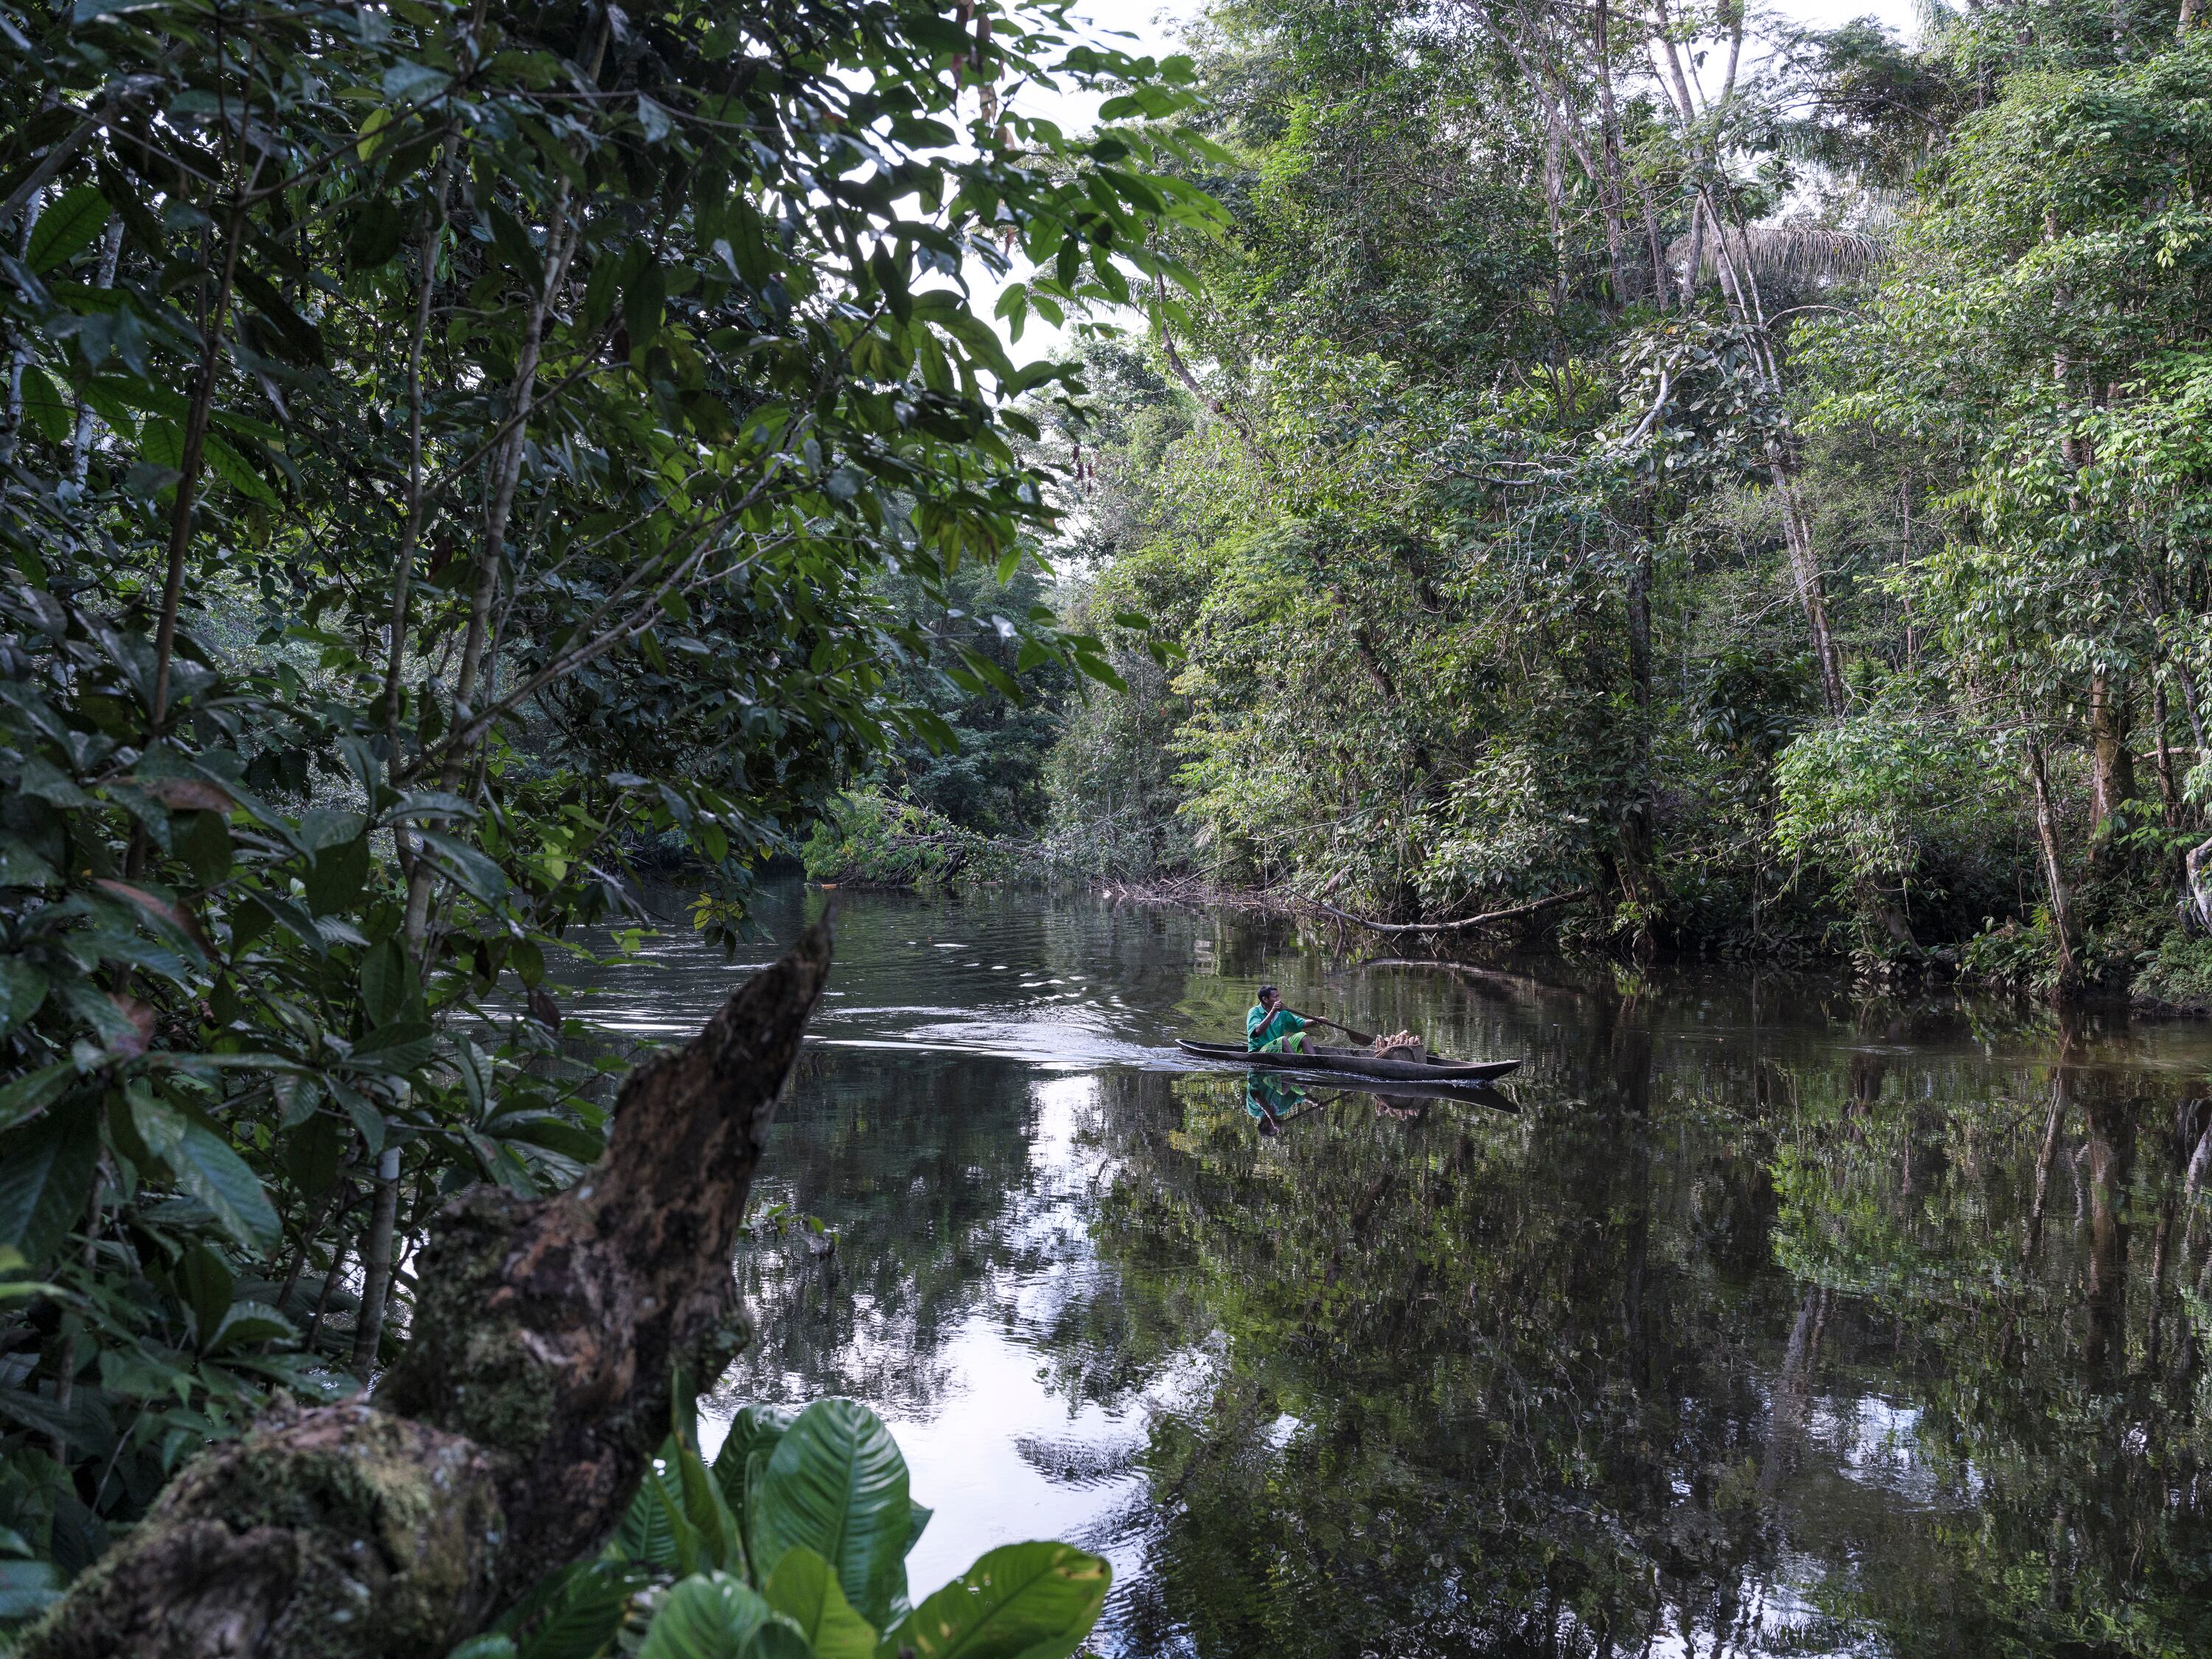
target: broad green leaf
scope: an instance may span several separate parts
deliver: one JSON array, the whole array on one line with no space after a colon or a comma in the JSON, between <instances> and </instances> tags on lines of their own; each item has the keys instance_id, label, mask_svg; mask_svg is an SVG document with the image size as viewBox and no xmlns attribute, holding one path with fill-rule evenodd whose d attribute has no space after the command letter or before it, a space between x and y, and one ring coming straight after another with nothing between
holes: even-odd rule
<instances>
[{"instance_id":1,"label":"broad green leaf","mask_svg":"<svg viewBox=\"0 0 2212 1659\"><path fill-rule=\"evenodd\" d=\"M236 1278L213 1248L203 1242L189 1246L177 1263L172 1276L183 1291L203 1346L206 1346L231 1310Z\"/></svg>"},{"instance_id":2,"label":"broad green leaf","mask_svg":"<svg viewBox=\"0 0 2212 1659\"><path fill-rule=\"evenodd\" d=\"M30 1119L61 1096L77 1075L74 1063L67 1060L51 1063L0 1085L0 1131L4 1131Z\"/></svg>"},{"instance_id":3,"label":"broad green leaf","mask_svg":"<svg viewBox=\"0 0 2212 1659\"><path fill-rule=\"evenodd\" d=\"M167 1166L180 1188L208 1206L226 1233L243 1247L264 1250L273 1248L279 1237L279 1221L257 1176L222 1138L195 1119L165 1103L141 1087L131 1091L131 1121L149 1150Z\"/></svg>"},{"instance_id":4,"label":"broad green leaf","mask_svg":"<svg viewBox=\"0 0 2212 1659\"><path fill-rule=\"evenodd\" d=\"M724 1573L701 1573L682 1579L663 1598L640 1651L640 1659L741 1659L748 1638L775 1615L765 1599L739 1579Z\"/></svg>"},{"instance_id":5,"label":"broad green leaf","mask_svg":"<svg viewBox=\"0 0 2212 1659\"><path fill-rule=\"evenodd\" d=\"M0 1244L15 1248L33 1266L47 1261L85 1212L88 1193L96 1171L100 1140L97 1115L87 1106L69 1112L50 1114L0 1143Z\"/></svg>"},{"instance_id":6,"label":"broad green leaf","mask_svg":"<svg viewBox=\"0 0 2212 1659\"><path fill-rule=\"evenodd\" d=\"M494 1633L471 1638L450 1650L447 1659L518 1659L518 1650L513 1638L504 1634ZM533 1643L532 1654L534 1659L536 1650Z\"/></svg>"},{"instance_id":7,"label":"broad green leaf","mask_svg":"<svg viewBox=\"0 0 2212 1659\"><path fill-rule=\"evenodd\" d=\"M682 1518L679 1509L667 1502L665 1491L656 1472L647 1469L617 1533L614 1545L626 1558L641 1565L672 1572L678 1568L679 1552L675 1531Z\"/></svg>"},{"instance_id":8,"label":"broad green leaf","mask_svg":"<svg viewBox=\"0 0 2212 1659\"><path fill-rule=\"evenodd\" d=\"M820 1659L872 1659L878 1642L878 1631L851 1607L828 1563L812 1549L801 1546L788 1550L769 1577L762 1590L769 1605L797 1623Z\"/></svg>"},{"instance_id":9,"label":"broad green leaf","mask_svg":"<svg viewBox=\"0 0 2212 1659\"><path fill-rule=\"evenodd\" d=\"M229 485L249 498L269 506L280 505L280 498L242 453L228 441L211 432L205 434L204 447L210 467Z\"/></svg>"},{"instance_id":10,"label":"broad green leaf","mask_svg":"<svg viewBox=\"0 0 2212 1659\"><path fill-rule=\"evenodd\" d=\"M97 186L87 184L72 188L40 214L26 248L26 263L34 273L42 275L96 242L110 217L110 207Z\"/></svg>"},{"instance_id":11,"label":"broad green leaf","mask_svg":"<svg viewBox=\"0 0 2212 1659\"><path fill-rule=\"evenodd\" d=\"M795 1419L795 1414L786 1408L769 1406L747 1406L738 1410L711 1468L733 1514L742 1517L746 1514L746 1474L748 1456L756 1450L769 1454Z\"/></svg>"},{"instance_id":12,"label":"broad green leaf","mask_svg":"<svg viewBox=\"0 0 2212 1659\"><path fill-rule=\"evenodd\" d=\"M0 836L0 887L46 887L58 882L59 876L45 857L17 838Z\"/></svg>"},{"instance_id":13,"label":"broad green leaf","mask_svg":"<svg viewBox=\"0 0 2212 1659\"><path fill-rule=\"evenodd\" d=\"M362 1037L354 1048L355 1060L366 1063L374 1060L373 1069L397 1072L407 1070L428 1059L434 1048L435 1034L434 1028L417 1017L380 1026Z\"/></svg>"},{"instance_id":14,"label":"broad green leaf","mask_svg":"<svg viewBox=\"0 0 2212 1659\"><path fill-rule=\"evenodd\" d=\"M348 261L365 270L387 263L399 249L404 234L404 224L398 209L387 196L373 196L359 210L348 230L345 246Z\"/></svg>"},{"instance_id":15,"label":"broad green leaf","mask_svg":"<svg viewBox=\"0 0 2212 1659\"><path fill-rule=\"evenodd\" d=\"M319 366L326 361L326 351L319 329L299 314L276 284L242 260L233 273L236 288L268 320L297 362Z\"/></svg>"},{"instance_id":16,"label":"broad green leaf","mask_svg":"<svg viewBox=\"0 0 2212 1659\"><path fill-rule=\"evenodd\" d=\"M222 1353L269 1341L287 1342L296 1340L300 1334L295 1326L275 1309L256 1301L235 1304L225 1316L208 1347L210 1352Z\"/></svg>"},{"instance_id":17,"label":"broad green leaf","mask_svg":"<svg viewBox=\"0 0 2212 1659\"><path fill-rule=\"evenodd\" d=\"M666 293L665 276L647 249L641 247L624 277L622 298L623 320L633 352L650 345L660 329Z\"/></svg>"},{"instance_id":18,"label":"broad green leaf","mask_svg":"<svg viewBox=\"0 0 2212 1659\"><path fill-rule=\"evenodd\" d=\"M408 963L399 939L395 935L375 945L364 954L361 969L361 981L364 1011L372 1025L383 1025L398 1018L410 999Z\"/></svg>"},{"instance_id":19,"label":"broad green leaf","mask_svg":"<svg viewBox=\"0 0 2212 1659\"><path fill-rule=\"evenodd\" d=\"M829 1399L808 1406L777 1443L757 1489L748 1492L748 1532L756 1573L771 1573L787 1550L804 1545L831 1563L848 1600L869 1622L881 1627L905 1590L904 1554L911 1516L907 1466L887 1428L872 1410L851 1400Z\"/></svg>"},{"instance_id":20,"label":"broad green leaf","mask_svg":"<svg viewBox=\"0 0 2212 1659\"><path fill-rule=\"evenodd\" d=\"M69 439L76 424L71 406L52 379L34 364L24 364L21 375L22 415L48 442L61 444Z\"/></svg>"},{"instance_id":21,"label":"broad green leaf","mask_svg":"<svg viewBox=\"0 0 2212 1659\"><path fill-rule=\"evenodd\" d=\"M1086 1638L1097 1620L1110 1585L1111 1570L1108 1562L1062 1543L1030 1542L1003 1547L987 1553L963 1577L928 1596L883 1638L881 1651L890 1655L910 1648L917 1659L1066 1659Z\"/></svg>"},{"instance_id":22,"label":"broad green leaf","mask_svg":"<svg viewBox=\"0 0 2212 1659\"><path fill-rule=\"evenodd\" d=\"M423 831L418 833L422 849L432 854L463 889L486 903L495 902L505 895L508 882L498 865L482 853L447 836Z\"/></svg>"},{"instance_id":23,"label":"broad green leaf","mask_svg":"<svg viewBox=\"0 0 2212 1659\"><path fill-rule=\"evenodd\" d=\"M495 1629L508 1635L527 1627L526 1659L596 1659L608 1650L626 1620L632 1601L648 1579L633 1565L601 1558L560 1570L543 1581L500 1620Z\"/></svg>"},{"instance_id":24,"label":"broad green leaf","mask_svg":"<svg viewBox=\"0 0 2212 1659\"><path fill-rule=\"evenodd\" d=\"M779 1613L760 1626L748 1637L742 1650L742 1659L817 1659L813 1649L794 1623Z\"/></svg>"},{"instance_id":25,"label":"broad green leaf","mask_svg":"<svg viewBox=\"0 0 2212 1659\"><path fill-rule=\"evenodd\" d=\"M309 910L318 916L348 911L360 895L371 871L371 858L368 840L365 836L316 851L309 864L303 885Z\"/></svg>"},{"instance_id":26,"label":"broad green leaf","mask_svg":"<svg viewBox=\"0 0 2212 1659\"><path fill-rule=\"evenodd\" d=\"M155 419L146 422L140 433L140 453L145 460L155 466L171 469L180 467L184 452L184 434L178 422L167 419Z\"/></svg>"},{"instance_id":27,"label":"broad green leaf","mask_svg":"<svg viewBox=\"0 0 2212 1659\"><path fill-rule=\"evenodd\" d=\"M694 1447L672 1438L670 1474L674 1477L684 1516L696 1534L703 1565L738 1572L744 1567L738 1522L715 1480Z\"/></svg>"},{"instance_id":28,"label":"broad green leaf","mask_svg":"<svg viewBox=\"0 0 2212 1659\"><path fill-rule=\"evenodd\" d=\"M605 1150L605 1136L600 1133L546 1114L504 1115L485 1124L482 1132L489 1139L540 1147L585 1165L595 1162Z\"/></svg>"}]
</instances>

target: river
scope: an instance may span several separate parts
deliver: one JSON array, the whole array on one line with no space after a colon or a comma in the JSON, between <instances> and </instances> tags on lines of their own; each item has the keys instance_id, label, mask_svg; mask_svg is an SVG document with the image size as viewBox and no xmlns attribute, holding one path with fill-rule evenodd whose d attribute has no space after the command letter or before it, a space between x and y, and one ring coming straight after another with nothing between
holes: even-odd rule
<instances>
[{"instance_id":1,"label":"river","mask_svg":"<svg viewBox=\"0 0 2212 1659\"><path fill-rule=\"evenodd\" d=\"M890 1421L933 1518L909 1563L917 1598L998 1542L1060 1537L1110 1558L1115 1585L1093 1647L1112 1656L1736 1655L2212 1652L2212 1529L2206 1489L2212 1225L2189 1170L2212 1122L2212 1032L1931 994L1871 997L1844 981L1717 969L1661 976L1462 975L1425 964L1354 966L1274 921L996 890L959 897L840 894L836 970L769 1149L757 1202L827 1224L832 1252L803 1224L763 1229L735 1263L760 1335L702 1408L709 1451L739 1404L853 1395ZM1528 1062L1493 1100L1404 1105L1358 1094L1253 1097L1243 1073L1186 1069L1175 1036L1233 1036L1260 980L1362 1026L1422 1030L1439 1052ZM631 1039L688 1036L745 968L676 934L591 979L579 1012ZM787 941L826 897L788 884L767 892L762 930Z\"/></svg>"}]
</instances>

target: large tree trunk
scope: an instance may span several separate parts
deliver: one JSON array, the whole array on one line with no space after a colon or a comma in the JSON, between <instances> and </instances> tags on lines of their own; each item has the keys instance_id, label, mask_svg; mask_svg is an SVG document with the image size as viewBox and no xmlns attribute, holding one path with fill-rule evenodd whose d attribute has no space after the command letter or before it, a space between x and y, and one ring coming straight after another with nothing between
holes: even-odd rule
<instances>
[{"instance_id":1,"label":"large tree trunk","mask_svg":"<svg viewBox=\"0 0 2212 1659\"><path fill-rule=\"evenodd\" d=\"M242 1439L214 1449L185 1469L143 1522L24 1640L20 1659L438 1659L548 1571L594 1551L621 1521L649 1455L668 1431L675 1369L702 1382L720 1375L747 1335L730 1264L765 1129L825 980L830 946L825 923L733 995L690 1045L640 1066L620 1092L610 1151L580 1186L546 1200L524 1200L488 1186L458 1194L433 1223L410 1345L371 1399L272 1415Z\"/></svg>"}]
</instances>

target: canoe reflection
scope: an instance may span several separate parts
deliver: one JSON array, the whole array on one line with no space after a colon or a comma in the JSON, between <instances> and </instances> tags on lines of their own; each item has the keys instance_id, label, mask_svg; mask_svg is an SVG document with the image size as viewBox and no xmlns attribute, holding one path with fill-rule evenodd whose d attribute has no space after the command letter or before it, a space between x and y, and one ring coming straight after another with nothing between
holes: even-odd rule
<instances>
[{"instance_id":1,"label":"canoe reflection","mask_svg":"<svg viewBox=\"0 0 2212 1659\"><path fill-rule=\"evenodd\" d=\"M1415 1086L1389 1090L1313 1089L1304 1085L1284 1073L1251 1069L1246 1073L1245 1109L1262 1136L1272 1136L1291 1122L1323 1107L1342 1103L1365 1103L1379 1116L1417 1120L1434 1101L1474 1101L1498 1110L1513 1111L1518 1109L1510 1098L1493 1090L1475 1093L1439 1086L1424 1089Z\"/></svg>"}]
</instances>

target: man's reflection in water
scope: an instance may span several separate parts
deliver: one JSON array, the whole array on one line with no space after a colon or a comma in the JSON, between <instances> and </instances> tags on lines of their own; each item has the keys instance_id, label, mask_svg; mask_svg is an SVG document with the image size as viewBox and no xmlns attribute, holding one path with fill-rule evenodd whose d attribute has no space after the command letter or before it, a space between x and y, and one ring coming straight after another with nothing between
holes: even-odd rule
<instances>
[{"instance_id":1,"label":"man's reflection in water","mask_svg":"<svg viewBox=\"0 0 2212 1659\"><path fill-rule=\"evenodd\" d=\"M1361 1091L1326 1091L1317 1097L1279 1072L1249 1069L1247 1073L1246 1107L1262 1136L1273 1136L1291 1120L1318 1107L1348 1101L1370 1103L1379 1116L1417 1121L1423 1114L1428 1103L1419 1098Z\"/></svg>"},{"instance_id":2,"label":"man's reflection in water","mask_svg":"<svg viewBox=\"0 0 2212 1659\"><path fill-rule=\"evenodd\" d=\"M1307 1103L1310 1096L1292 1081L1278 1073L1253 1069L1247 1073L1246 1105L1249 1115L1255 1119L1262 1136L1272 1136L1278 1132L1285 1117Z\"/></svg>"}]
</instances>

